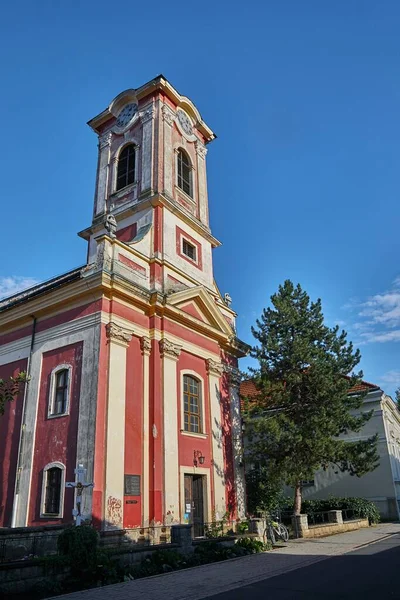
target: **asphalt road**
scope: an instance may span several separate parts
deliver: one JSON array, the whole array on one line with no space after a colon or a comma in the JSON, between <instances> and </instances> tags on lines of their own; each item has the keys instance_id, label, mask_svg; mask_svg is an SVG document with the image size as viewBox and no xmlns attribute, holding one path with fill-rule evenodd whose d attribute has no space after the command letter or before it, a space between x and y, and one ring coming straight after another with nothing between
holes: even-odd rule
<instances>
[{"instance_id":1,"label":"asphalt road","mask_svg":"<svg viewBox=\"0 0 400 600\"><path fill-rule=\"evenodd\" d=\"M322 599L349 600L371 600L400 599L400 535L398 534L371 545L362 547L348 554L326 559L312 565L252 584L213 596L209 596L207 600L283 600L296 599L318 600Z\"/></svg>"}]
</instances>

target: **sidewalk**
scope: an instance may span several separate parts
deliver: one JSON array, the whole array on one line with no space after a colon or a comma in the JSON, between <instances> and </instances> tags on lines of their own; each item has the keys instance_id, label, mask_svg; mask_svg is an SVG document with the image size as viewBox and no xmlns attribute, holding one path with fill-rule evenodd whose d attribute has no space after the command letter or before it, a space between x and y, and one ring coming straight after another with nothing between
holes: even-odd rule
<instances>
[{"instance_id":1,"label":"sidewalk","mask_svg":"<svg viewBox=\"0 0 400 600\"><path fill-rule=\"evenodd\" d=\"M298 540L291 541L284 547L265 553L243 557L143 579L69 594L56 597L65 600L141 600L147 599L156 600L187 600L199 600L208 596L227 591L303 567L335 555L345 554L361 546L375 542L389 536L400 533L400 523L388 523L375 527L318 539Z\"/></svg>"}]
</instances>

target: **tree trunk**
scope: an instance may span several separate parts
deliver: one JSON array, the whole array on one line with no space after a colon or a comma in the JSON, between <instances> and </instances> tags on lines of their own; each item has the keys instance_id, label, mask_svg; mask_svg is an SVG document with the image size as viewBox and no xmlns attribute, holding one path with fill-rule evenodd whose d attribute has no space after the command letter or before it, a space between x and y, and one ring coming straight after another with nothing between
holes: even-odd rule
<instances>
[{"instance_id":1,"label":"tree trunk","mask_svg":"<svg viewBox=\"0 0 400 600\"><path fill-rule=\"evenodd\" d=\"M298 481L295 486L294 505L293 509L294 513L294 515L298 515L301 514L302 494L302 490L301 483L302 482Z\"/></svg>"}]
</instances>

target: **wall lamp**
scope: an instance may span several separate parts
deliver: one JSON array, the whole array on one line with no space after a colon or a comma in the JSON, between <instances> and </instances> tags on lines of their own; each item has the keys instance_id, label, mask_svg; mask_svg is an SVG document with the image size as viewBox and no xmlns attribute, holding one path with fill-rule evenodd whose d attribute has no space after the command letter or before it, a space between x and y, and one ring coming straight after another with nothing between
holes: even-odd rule
<instances>
[{"instance_id":1,"label":"wall lamp","mask_svg":"<svg viewBox=\"0 0 400 600\"><path fill-rule=\"evenodd\" d=\"M194 458L193 462L194 466L198 466L198 462L201 465L203 465L205 460L205 457L203 456L201 451L195 450L194 453Z\"/></svg>"}]
</instances>

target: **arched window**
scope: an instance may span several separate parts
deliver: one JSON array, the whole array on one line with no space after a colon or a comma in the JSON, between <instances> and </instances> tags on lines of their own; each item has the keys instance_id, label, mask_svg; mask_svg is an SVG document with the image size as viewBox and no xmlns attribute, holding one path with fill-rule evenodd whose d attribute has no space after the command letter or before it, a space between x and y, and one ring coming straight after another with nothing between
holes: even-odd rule
<instances>
[{"instance_id":1,"label":"arched window","mask_svg":"<svg viewBox=\"0 0 400 600\"><path fill-rule=\"evenodd\" d=\"M199 380L189 375L184 375L183 379L184 405L184 431L195 433L202 433L201 420L201 385Z\"/></svg>"},{"instance_id":2,"label":"arched window","mask_svg":"<svg viewBox=\"0 0 400 600\"><path fill-rule=\"evenodd\" d=\"M177 185L182 190L191 197L193 197L192 174L192 169L190 160L187 154L184 150L180 149L179 148L178 153Z\"/></svg>"},{"instance_id":3,"label":"arched window","mask_svg":"<svg viewBox=\"0 0 400 600\"><path fill-rule=\"evenodd\" d=\"M62 517L63 511L64 489L65 485L65 466L62 464L57 462L48 464L43 471L42 504L41 516L46 517Z\"/></svg>"},{"instance_id":4,"label":"arched window","mask_svg":"<svg viewBox=\"0 0 400 600\"><path fill-rule=\"evenodd\" d=\"M52 372L52 379L50 391L49 407L48 416L60 416L68 413L70 384L70 375L71 367L67 365L61 365Z\"/></svg>"},{"instance_id":5,"label":"arched window","mask_svg":"<svg viewBox=\"0 0 400 600\"><path fill-rule=\"evenodd\" d=\"M120 154L118 161L117 176L117 180L116 189L117 191L135 182L135 147L133 144L129 144L124 148Z\"/></svg>"}]
</instances>

